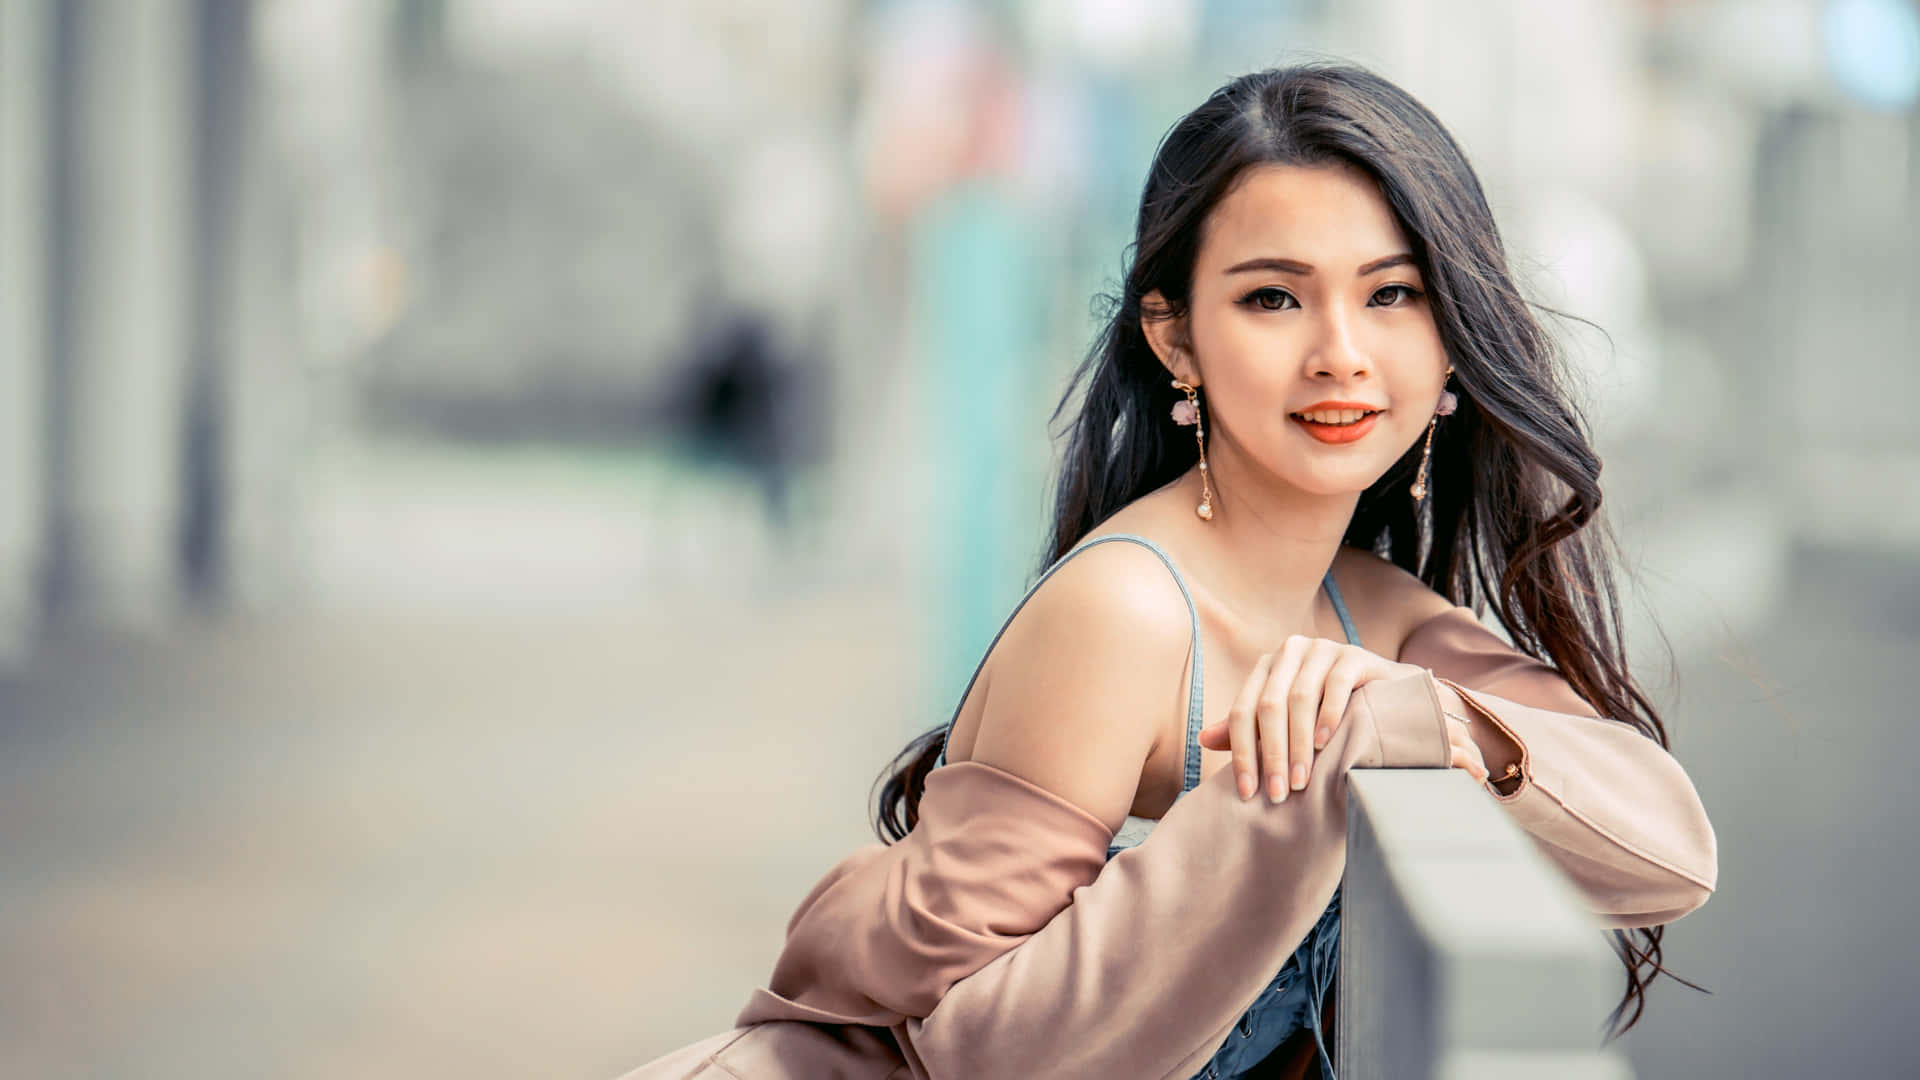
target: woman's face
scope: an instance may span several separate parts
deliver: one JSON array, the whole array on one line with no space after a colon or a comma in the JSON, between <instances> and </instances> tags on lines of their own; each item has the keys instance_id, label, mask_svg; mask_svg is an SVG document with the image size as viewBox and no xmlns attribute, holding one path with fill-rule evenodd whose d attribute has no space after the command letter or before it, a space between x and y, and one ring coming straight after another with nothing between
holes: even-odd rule
<instances>
[{"instance_id":1,"label":"woman's face","mask_svg":"<svg viewBox=\"0 0 1920 1080\"><path fill-rule=\"evenodd\" d=\"M1215 479L1231 483L1233 471L1250 468L1310 494L1362 492L1424 435L1446 381L1447 360L1410 245L1372 178L1349 166L1302 167L1270 165L1249 169L1209 215L1194 269L1185 342L1163 320L1147 327L1162 362L1188 382L1202 386L1212 430L1208 448ZM1347 411L1315 411L1329 402L1348 404ZM1355 423L1355 408L1374 411Z\"/></svg>"}]
</instances>

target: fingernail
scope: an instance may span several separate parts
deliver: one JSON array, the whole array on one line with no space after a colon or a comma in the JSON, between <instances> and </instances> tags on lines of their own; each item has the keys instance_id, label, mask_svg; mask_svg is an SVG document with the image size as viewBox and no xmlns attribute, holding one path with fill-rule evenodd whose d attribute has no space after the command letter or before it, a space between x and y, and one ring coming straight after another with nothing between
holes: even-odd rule
<instances>
[{"instance_id":1,"label":"fingernail","mask_svg":"<svg viewBox=\"0 0 1920 1080\"><path fill-rule=\"evenodd\" d=\"M1248 773L1240 772L1237 778L1237 786L1240 796L1243 800L1252 796L1255 790L1255 781Z\"/></svg>"},{"instance_id":2,"label":"fingernail","mask_svg":"<svg viewBox=\"0 0 1920 1080\"><path fill-rule=\"evenodd\" d=\"M1322 749L1330 735L1330 728L1323 726L1316 731L1315 746L1316 749Z\"/></svg>"},{"instance_id":3,"label":"fingernail","mask_svg":"<svg viewBox=\"0 0 1920 1080\"><path fill-rule=\"evenodd\" d=\"M1286 799L1287 791L1281 777L1276 774L1270 776L1268 787L1270 802L1276 804Z\"/></svg>"},{"instance_id":4,"label":"fingernail","mask_svg":"<svg viewBox=\"0 0 1920 1080\"><path fill-rule=\"evenodd\" d=\"M1292 767L1292 785L1295 790L1303 789L1307 781L1307 767L1300 763L1295 763Z\"/></svg>"}]
</instances>

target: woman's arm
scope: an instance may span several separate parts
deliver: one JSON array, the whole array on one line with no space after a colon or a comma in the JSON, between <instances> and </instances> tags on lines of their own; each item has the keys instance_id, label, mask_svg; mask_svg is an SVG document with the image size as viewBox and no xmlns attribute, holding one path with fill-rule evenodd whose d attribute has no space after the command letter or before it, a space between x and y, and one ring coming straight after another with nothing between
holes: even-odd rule
<instances>
[{"instance_id":1,"label":"woman's arm","mask_svg":"<svg viewBox=\"0 0 1920 1080\"><path fill-rule=\"evenodd\" d=\"M1518 786L1495 795L1578 887L1605 924L1619 929L1670 923L1705 903L1717 881L1717 846L1711 823L1687 774L1666 750L1628 724L1599 717L1554 668L1505 644L1465 608L1454 607L1416 626L1406 639L1399 660L1432 669L1476 713L1492 723L1475 733L1495 777L1509 759L1519 764Z\"/></svg>"},{"instance_id":2,"label":"woman's arm","mask_svg":"<svg viewBox=\"0 0 1920 1080\"><path fill-rule=\"evenodd\" d=\"M1283 965L1329 902L1345 866L1345 772L1354 767L1448 767L1450 749L1432 680L1421 673L1367 684L1354 693L1342 722L1314 762L1309 785L1278 805L1238 796L1231 769L1219 770L1174 804L1145 842L1116 856L1094 882L1074 891L1071 903L1040 930L951 987L925 1020L908 1019L901 1028L903 1051L930 1077L1016 1076L1083 1077L1187 1077L1205 1064L1247 1005Z\"/></svg>"},{"instance_id":3,"label":"woman's arm","mask_svg":"<svg viewBox=\"0 0 1920 1080\"><path fill-rule=\"evenodd\" d=\"M739 1022L778 1018L882 1024L931 1012L947 988L1045 924L1103 869L1107 844L1127 814L1163 717L1182 715L1192 632L1187 606L1177 584L1154 554L1130 544L1111 544L1085 551L1051 577L1009 625L973 692L982 700L976 724L957 733L958 759L930 774L914 828L902 841L844 859L799 906L768 989L758 992Z\"/></svg>"},{"instance_id":4,"label":"woman's arm","mask_svg":"<svg viewBox=\"0 0 1920 1080\"><path fill-rule=\"evenodd\" d=\"M1021 941L1067 905L1074 889L1099 875L1113 831L1078 807L1012 774L974 762L957 762L934 771L928 779L917 825L895 845L868 845L839 862L802 901L788 925L786 942L766 989L758 990L737 1023L784 1019L885 1026L932 1011L951 985Z\"/></svg>"},{"instance_id":5,"label":"woman's arm","mask_svg":"<svg viewBox=\"0 0 1920 1080\"><path fill-rule=\"evenodd\" d=\"M1168 718L1185 715L1190 649L1195 639L1187 603L1177 582L1154 554L1131 543L1109 543L1080 552L1041 587L1006 629L978 686L984 700L963 759L999 768L1053 793L1117 831L1134 803L1142 773Z\"/></svg>"}]
</instances>

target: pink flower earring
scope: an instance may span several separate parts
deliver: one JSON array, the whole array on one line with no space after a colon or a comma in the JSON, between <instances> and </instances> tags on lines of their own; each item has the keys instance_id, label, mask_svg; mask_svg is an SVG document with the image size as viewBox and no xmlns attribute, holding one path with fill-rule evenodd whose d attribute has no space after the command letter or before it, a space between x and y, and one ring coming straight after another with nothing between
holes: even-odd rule
<instances>
[{"instance_id":1,"label":"pink flower earring","mask_svg":"<svg viewBox=\"0 0 1920 1080\"><path fill-rule=\"evenodd\" d=\"M1174 422L1181 426L1195 426L1199 452L1199 469L1202 481L1202 498L1196 509L1197 517L1210 521L1213 515L1209 475L1205 452L1204 432L1199 412L1196 387L1177 378L1172 381L1173 388L1186 393L1186 399L1173 404L1171 415Z\"/></svg>"},{"instance_id":2,"label":"pink flower earring","mask_svg":"<svg viewBox=\"0 0 1920 1080\"><path fill-rule=\"evenodd\" d=\"M1432 439L1439 417L1450 415L1457 411L1458 397L1450 391L1443 389L1438 400L1434 416L1430 421L1422 457L1415 479L1410 488L1410 493L1417 506L1429 493L1427 479L1429 474ZM1454 369L1449 365L1446 375L1451 376Z\"/></svg>"}]
</instances>

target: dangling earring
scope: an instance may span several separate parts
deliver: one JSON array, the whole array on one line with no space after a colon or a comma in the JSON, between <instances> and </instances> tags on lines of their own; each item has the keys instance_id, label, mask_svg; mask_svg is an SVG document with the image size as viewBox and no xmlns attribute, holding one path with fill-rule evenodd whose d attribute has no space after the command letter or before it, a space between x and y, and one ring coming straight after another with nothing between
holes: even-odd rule
<instances>
[{"instance_id":1,"label":"dangling earring","mask_svg":"<svg viewBox=\"0 0 1920 1080\"><path fill-rule=\"evenodd\" d=\"M1195 427L1200 459L1199 466L1203 489L1202 498L1196 509L1197 516L1203 520L1211 520L1213 515L1208 467L1206 460L1204 434L1197 399L1196 387L1176 378L1171 385L1186 394L1186 400L1175 403L1172 409L1172 418L1177 425Z\"/></svg>"},{"instance_id":2,"label":"dangling earring","mask_svg":"<svg viewBox=\"0 0 1920 1080\"><path fill-rule=\"evenodd\" d=\"M1410 493L1417 506L1428 494L1427 478L1430 466L1431 446L1433 436L1439 417L1452 414L1457 408L1457 397L1451 392L1443 389L1436 407L1435 414L1430 421L1423 454L1415 480L1410 488ZM1450 365L1446 372L1449 377L1454 371Z\"/></svg>"}]
</instances>

